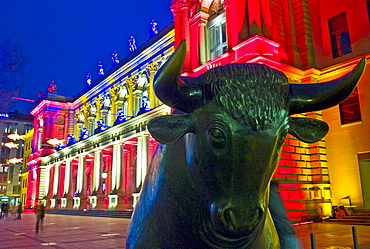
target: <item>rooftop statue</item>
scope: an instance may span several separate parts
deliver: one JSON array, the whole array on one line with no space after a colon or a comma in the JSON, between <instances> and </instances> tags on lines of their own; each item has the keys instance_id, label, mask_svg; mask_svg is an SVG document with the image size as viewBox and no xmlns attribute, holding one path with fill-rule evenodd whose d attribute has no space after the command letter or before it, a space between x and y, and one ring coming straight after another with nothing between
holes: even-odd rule
<instances>
[{"instance_id":1,"label":"rooftop statue","mask_svg":"<svg viewBox=\"0 0 370 249\"><path fill-rule=\"evenodd\" d=\"M129 45L129 51L131 52L135 52L133 51L137 50L136 44L136 40L135 40L134 36L131 36L129 40L128 39Z\"/></svg>"},{"instance_id":2,"label":"rooftop statue","mask_svg":"<svg viewBox=\"0 0 370 249\"><path fill-rule=\"evenodd\" d=\"M287 220L286 215L275 211L281 207L281 199L269 204L270 181L280 159L281 148L288 133L307 143L317 142L325 136L328 131L328 125L323 121L307 118L293 118L289 115L329 108L342 102L351 94L362 74L366 63L364 58L350 73L339 79L330 82L318 84L289 84L286 76L281 72L261 64L231 64L211 69L198 77L180 77L186 51L186 45L183 41L167 62L160 68L154 80L154 87L157 97L165 104L185 115L167 115L154 118L148 124L148 128L153 137L160 142L149 167L128 231L126 248L262 248L299 248L293 232L288 226L274 226L274 220ZM271 212L279 214L272 219Z\"/></svg>"},{"instance_id":3,"label":"rooftop statue","mask_svg":"<svg viewBox=\"0 0 370 249\"><path fill-rule=\"evenodd\" d=\"M153 19L150 24L151 25L150 34L150 38L154 37L157 33L158 35L158 31L156 27L157 25L157 21L156 23Z\"/></svg>"},{"instance_id":4,"label":"rooftop statue","mask_svg":"<svg viewBox=\"0 0 370 249\"><path fill-rule=\"evenodd\" d=\"M92 78L90 73L87 73L86 78L86 86L90 86L92 82Z\"/></svg>"},{"instance_id":5,"label":"rooftop statue","mask_svg":"<svg viewBox=\"0 0 370 249\"><path fill-rule=\"evenodd\" d=\"M149 97L143 96L142 99L142 105L137 114L138 115L139 115L151 110L150 106L150 102L148 98Z\"/></svg>"},{"instance_id":6,"label":"rooftop statue","mask_svg":"<svg viewBox=\"0 0 370 249\"><path fill-rule=\"evenodd\" d=\"M126 115L125 115L123 110L121 109L120 108L117 112L118 115L117 118L114 123L114 126L118 124L120 124L126 121Z\"/></svg>"},{"instance_id":7,"label":"rooftop statue","mask_svg":"<svg viewBox=\"0 0 370 249\"><path fill-rule=\"evenodd\" d=\"M107 127L104 120L102 119L101 119L97 121L97 126L99 126L95 129L94 134L97 134L101 132L106 130L107 128Z\"/></svg>"},{"instance_id":8,"label":"rooftop statue","mask_svg":"<svg viewBox=\"0 0 370 249\"><path fill-rule=\"evenodd\" d=\"M118 54L115 50L112 54L111 59L112 63L112 67L113 67L119 64Z\"/></svg>"},{"instance_id":9,"label":"rooftop statue","mask_svg":"<svg viewBox=\"0 0 370 249\"><path fill-rule=\"evenodd\" d=\"M98 65L98 74L99 76L103 76L104 75L104 71L103 67L102 62L99 62Z\"/></svg>"},{"instance_id":10,"label":"rooftop statue","mask_svg":"<svg viewBox=\"0 0 370 249\"><path fill-rule=\"evenodd\" d=\"M67 137L67 143L66 145L67 147L72 145L76 143L76 139L74 135L72 134L68 134Z\"/></svg>"},{"instance_id":11,"label":"rooftop statue","mask_svg":"<svg viewBox=\"0 0 370 249\"><path fill-rule=\"evenodd\" d=\"M57 85L54 80L52 80L47 89L47 93L57 94Z\"/></svg>"},{"instance_id":12,"label":"rooftop statue","mask_svg":"<svg viewBox=\"0 0 370 249\"><path fill-rule=\"evenodd\" d=\"M87 129L88 128L82 128L80 132L80 136L79 141L81 141L85 140L89 137L89 133Z\"/></svg>"}]
</instances>

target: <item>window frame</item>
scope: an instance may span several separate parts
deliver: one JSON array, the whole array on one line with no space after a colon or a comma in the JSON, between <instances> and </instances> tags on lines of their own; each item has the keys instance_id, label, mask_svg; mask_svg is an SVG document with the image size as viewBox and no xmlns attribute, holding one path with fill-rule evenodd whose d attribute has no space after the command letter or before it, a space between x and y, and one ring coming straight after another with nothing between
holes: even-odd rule
<instances>
[{"instance_id":1,"label":"window frame","mask_svg":"<svg viewBox=\"0 0 370 249\"><path fill-rule=\"evenodd\" d=\"M343 12L339 14L328 19L328 24L330 39L331 46L333 59L336 58L352 53L352 46L351 42L349 29L347 16L346 12ZM336 22L342 23L345 24L338 27L335 27L334 22L336 18L338 21L339 17L344 19ZM348 39L348 43L344 44L344 45L341 43Z\"/></svg>"}]
</instances>

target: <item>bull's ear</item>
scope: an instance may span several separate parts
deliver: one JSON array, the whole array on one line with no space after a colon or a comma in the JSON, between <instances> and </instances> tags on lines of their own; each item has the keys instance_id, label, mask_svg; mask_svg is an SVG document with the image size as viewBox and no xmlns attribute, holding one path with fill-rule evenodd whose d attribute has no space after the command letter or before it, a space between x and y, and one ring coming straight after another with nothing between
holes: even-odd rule
<instances>
[{"instance_id":1,"label":"bull's ear","mask_svg":"<svg viewBox=\"0 0 370 249\"><path fill-rule=\"evenodd\" d=\"M166 144L171 144L175 142L187 133L192 131L192 127L193 127L191 119L188 115L179 116L173 115L166 115L164 116L157 117L149 121L148 125L148 129L151 134L155 139L161 143Z\"/></svg>"},{"instance_id":2,"label":"bull's ear","mask_svg":"<svg viewBox=\"0 0 370 249\"><path fill-rule=\"evenodd\" d=\"M320 140L326 135L329 130L329 126L324 121L316 120L318 119L302 118L290 118L290 124L289 133L297 138L302 141L307 143L311 143L316 142Z\"/></svg>"}]
</instances>

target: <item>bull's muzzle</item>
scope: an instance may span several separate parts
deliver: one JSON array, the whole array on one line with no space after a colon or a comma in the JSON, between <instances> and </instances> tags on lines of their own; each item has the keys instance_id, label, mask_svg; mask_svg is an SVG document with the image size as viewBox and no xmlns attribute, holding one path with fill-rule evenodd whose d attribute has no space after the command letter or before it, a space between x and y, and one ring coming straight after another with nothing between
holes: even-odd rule
<instances>
[{"instance_id":1,"label":"bull's muzzle","mask_svg":"<svg viewBox=\"0 0 370 249\"><path fill-rule=\"evenodd\" d=\"M216 231L227 236L238 237L245 236L252 233L257 227L260 223L262 219L263 215L263 211L261 207L247 209L243 208L239 208L231 205L228 205L223 207L212 205L213 209L211 213L213 225Z\"/></svg>"}]
</instances>

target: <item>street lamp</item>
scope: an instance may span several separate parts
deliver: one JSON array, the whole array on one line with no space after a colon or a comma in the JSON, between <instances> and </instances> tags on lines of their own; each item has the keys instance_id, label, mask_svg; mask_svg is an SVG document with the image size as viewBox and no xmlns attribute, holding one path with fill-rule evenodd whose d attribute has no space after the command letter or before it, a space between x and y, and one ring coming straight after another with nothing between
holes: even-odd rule
<instances>
[{"instance_id":1,"label":"street lamp","mask_svg":"<svg viewBox=\"0 0 370 249\"><path fill-rule=\"evenodd\" d=\"M106 187L106 183L105 181L108 175L108 173L105 168L104 168L102 172L102 180L103 178L102 187L102 192L105 193Z\"/></svg>"},{"instance_id":2,"label":"street lamp","mask_svg":"<svg viewBox=\"0 0 370 249\"><path fill-rule=\"evenodd\" d=\"M24 135L20 135L16 133L12 134L9 134L7 137L12 140L16 141L17 140L24 140Z\"/></svg>"},{"instance_id":3,"label":"street lamp","mask_svg":"<svg viewBox=\"0 0 370 249\"><path fill-rule=\"evenodd\" d=\"M22 163L23 159L21 158L14 158L16 157L9 159L9 161L8 162L12 164Z\"/></svg>"},{"instance_id":4,"label":"street lamp","mask_svg":"<svg viewBox=\"0 0 370 249\"><path fill-rule=\"evenodd\" d=\"M104 169L103 168L102 177L104 180L107 178L108 175L108 172Z\"/></svg>"},{"instance_id":5,"label":"street lamp","mask_svg":"<svg viewBox=\"0 0 370 249\"><path fill-rule=\"evenodd\" d=\"M17 150L19 145L13 142L6 142L8 143L3 144L10 149L17 148Z\"/></svg>"},{"instance_id":6,"label":"street lamp","mask_svg":"<svg viewBox=\"0 0 370 249\"><path fill-rule=\"evenodd\" d=\"M54 139L50 139L46 142L49 144L53 146L54 147L55 147L64 141L65 140L60 140L56 138L52 138Z\"/></svg>"}]
</instances>

